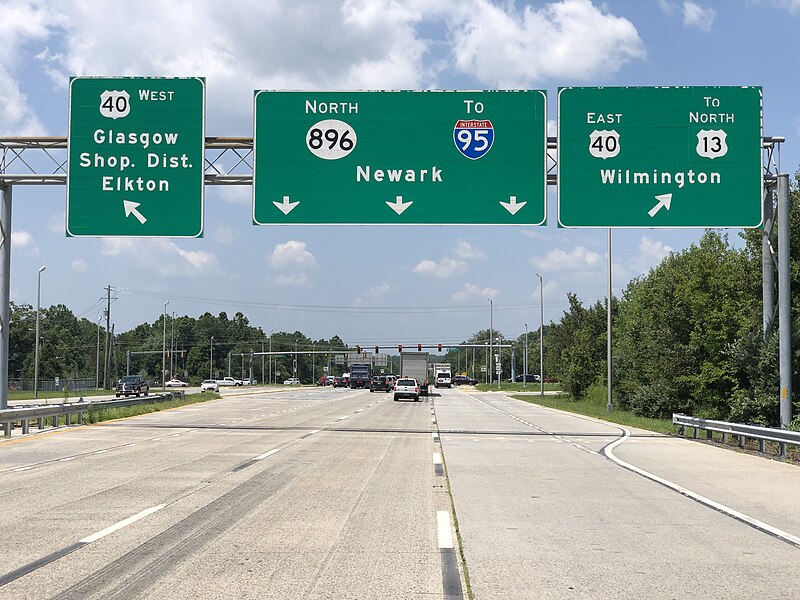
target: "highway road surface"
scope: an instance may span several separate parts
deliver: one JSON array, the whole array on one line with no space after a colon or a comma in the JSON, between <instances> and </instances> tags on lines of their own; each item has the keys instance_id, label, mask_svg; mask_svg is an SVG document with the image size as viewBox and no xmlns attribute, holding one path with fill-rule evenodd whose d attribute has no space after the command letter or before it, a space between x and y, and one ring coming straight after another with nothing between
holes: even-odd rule
<instances>
[{"instance_id":1,"label":"highway road surface","mask_svg":"<svg viewBox=\"0 0 800 600\"><path fill-rule=\"evenodd\" d=\"M391 394L333 388L297 388L272 392L226 389L221 399L99 425L57 429L0 442L0 598L297 599L444 599L475 598L681 598L685 597L800 598L800 468L780 462L545 409L494 393L442 389L421 402L393 402Z\"/></svg>"}]
</instances>

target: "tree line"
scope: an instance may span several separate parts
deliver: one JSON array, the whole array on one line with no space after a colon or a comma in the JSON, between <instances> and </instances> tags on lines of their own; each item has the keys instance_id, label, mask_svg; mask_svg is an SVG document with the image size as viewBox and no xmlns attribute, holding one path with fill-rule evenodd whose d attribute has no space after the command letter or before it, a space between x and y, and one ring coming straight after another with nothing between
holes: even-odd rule
<instances>
[{"instance_id":1,"label":"tree line","mask_svg":"<svg viewBox=\"0 0 800 600\"><path fill-rule=\"evenodd\" d=\"M161 380L166 324L166 377L174 376L194 384L207 377L215 378L230 375L243 378L252 377L261 382L270 381L270 363L272 382L280 382L291 375L307 382L322 375L329 362L327 355L300 355L296 358L287 352L312 350L331 351L330 369L340 374L344 366L335 363L335 353L346 351L347 345L337 336L327 339L312 339L301 332L266 331L251 325L243 313L237 311L231 319L224 311L215 316L207 312L196 318L185 316L173 318L162 315L154 322L141 324L131 330L110 336L110 370L106 375L106 328L101 324L77 317L64 305L58 304L40 310L39 378L43 379L54 378L97 380L102 388L104 379L114 381L130 369L130 374L140 374L156 382ZM36 310L28 304L12 304L9 350L9 379L32 379L34 375ZM249 356L253 352L270 351L286 351L284 355L271 357Z\"/></svg>"},{"instance_id":2,"label":"tree line","mask_svg":"<svg viewBox=\"0 0 800 600\"><path fill-rule=\"evenodd\" d=\"M768 331L763 330L762 303L762 230L754 229L739 233L743 243L736 247L725 233L708 229L699 242L682 251L672 253L648 273L629 282L620 299L612 298L612 378L615 404L646 417L669 417L674 411L714 419L770 426L779 426L779 369L777 313ZM568 294L569 308L557 323L550 324L544 335L546 372L555 374L574 398L582 398L591 384L607 385L606 319L608 306L603 300L585 308L574 294ZM800 201L800 175L796 175L790 198L790 247L794 365L800 358L798 311L800 307ZM798 389L798 372L792 371L793 389ZM800 418L796 418L793 426L800 426ZM800 408L795 401L793 415Z\"/></svg>"}]
</instances>

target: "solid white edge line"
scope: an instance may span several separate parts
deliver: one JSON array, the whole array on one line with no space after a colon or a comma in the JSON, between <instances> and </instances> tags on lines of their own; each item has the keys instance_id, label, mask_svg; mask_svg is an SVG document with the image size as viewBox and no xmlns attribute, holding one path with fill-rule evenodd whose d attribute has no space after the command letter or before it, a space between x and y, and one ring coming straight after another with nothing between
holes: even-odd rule
<instances>
[{"instance_id":1,"label":"solid white edge line","mask_svg":"<svg viewBox=\"0 0 800 600\"><path fill-rule=\"evenodd\" d=\"M761 530L776 536L800 548L800 538L719 503L660 477L626 462L615 456L613 450L631 436L629 429L623 428L624 436L607 446L604 450L606 456L620 466L643 476L653 481L663 485L687 497Z\"/></svg>"},{"instance_id":2,"label":"solid white edge line","mask_svg":"<svg viewBox=\"0 0 800 600\"><path fill-rule=\"evenodd\" d=\"M441 465L442 463L442 457L441 453L433 453L433 464L436 465Z\"/></svg>"},{"instance_id":3,"label":"solid white edge line","mask_svg":"<svg viewBox=\"0 0 800 600\"><path fill-rule=\"evenodd\" d=\"M448 511L437 511L438 546L441 549L451 549L454 547L450 523L450 516Z\"/></svg>"},{"instance_id":4,"label":"solid white edge line","mask_svg":"<svg viewBox=\"0 0 800 600\"><path fill-rule=\"evenodd\" d=\"M149 508L100 531L96 533L86 537L78 542L81 543L90 544L110 534L135 522L160 510L166 506L165 504L161 504Z\"/></svg>"},{"instance_id":5,"label":"solid white edge line","mask_svg":"<svg viewBox=\"0 0 800 600\"><path fill-rule=\"evenodd\" d=\"M317 429L309 432L309 435L313 435L318 433L322 430Z\"/></svg>"},{"instance_id":6,"label":"solid white edge line","mask_svg":"<svg viewBox=\"0 0 800 600\"><path fill-rule=\"evenodd\" d=\"M253 459L257 461L262 460L279 452L283 449L281 448L275 448L258 456Z\"/></svg>"},{"instance_id":7,"label":"solid white edge line","mask_svg":"<svg viewBox=\"0 0 800 600\"><path fill-rule=\"evenodd\" d=\"M31 466L25 466L19 468L13 469L13 472L21 472L33 469L35 467Z\"/></svg>"}]
</instances>

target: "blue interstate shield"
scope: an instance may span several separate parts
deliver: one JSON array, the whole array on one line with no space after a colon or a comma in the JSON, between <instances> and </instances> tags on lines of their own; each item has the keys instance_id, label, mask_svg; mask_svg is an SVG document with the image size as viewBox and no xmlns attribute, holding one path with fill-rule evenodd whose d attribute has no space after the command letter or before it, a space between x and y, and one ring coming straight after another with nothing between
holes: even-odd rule
<instances>
[{"instance_id":1,"label":"blue interstate shield","mask_svg":"<svg viewBox=\"0 0 800 600\"><path fill-rule=\"evenodd\" d=\"M475 160L480 158L487 154L493 145L494 137L494 130L491 121L487 120L458 120L455 125L453 135L455 145L461 154L470 159Z\"/></svg>"}]
</instances>

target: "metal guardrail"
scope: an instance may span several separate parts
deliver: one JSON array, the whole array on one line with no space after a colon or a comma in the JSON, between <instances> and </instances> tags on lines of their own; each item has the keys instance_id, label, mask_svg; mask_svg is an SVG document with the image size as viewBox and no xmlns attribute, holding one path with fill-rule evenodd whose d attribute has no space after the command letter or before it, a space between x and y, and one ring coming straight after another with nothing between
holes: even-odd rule
<instances>
[{"instance_id":1,"label":"metal guardrail","mask_svg":"<svg viewBox=\"0 0 800 600\"><path fill-rule=\"evenodd\" d=\"M15 423L20 422L23 434L29 434L31 421L35 421L38 430L44 430L49 419L51 427L59 427L60 417L64 417L66 426L79 425L83 424L84 414L90 410L101 410L105 408L117 408L165 401L184 397L185 391L173 391L155 395L136 398L128 398L117 400L107 400L90 402L82 398L77 402L43 406L38 406L0 410L0 426L5 437L10 437Z\"/></svg>"},{"instance_id":2,"label":"metal guardrail","mask_svg":"<svg viewBox=\"0 0 800 600\"><path fill-rule=\"evenodd\" d=\"M760 452L764 453L766 449L766 442L771 441L779 444L779 455L785 458L787 444L800 445L800 432L782 429L748 425L712 420L689 416L674 412L672 420L673 424L680 425L682 435L687 427L693 428L693 438L698 439L700 430L705 430L707 439L711 440L714 432L722 433L722 442L726 444L728 435L734 435L738 437L738 446L743 449L747 438L758 440Z\"/></svg>"}]
</instances>

